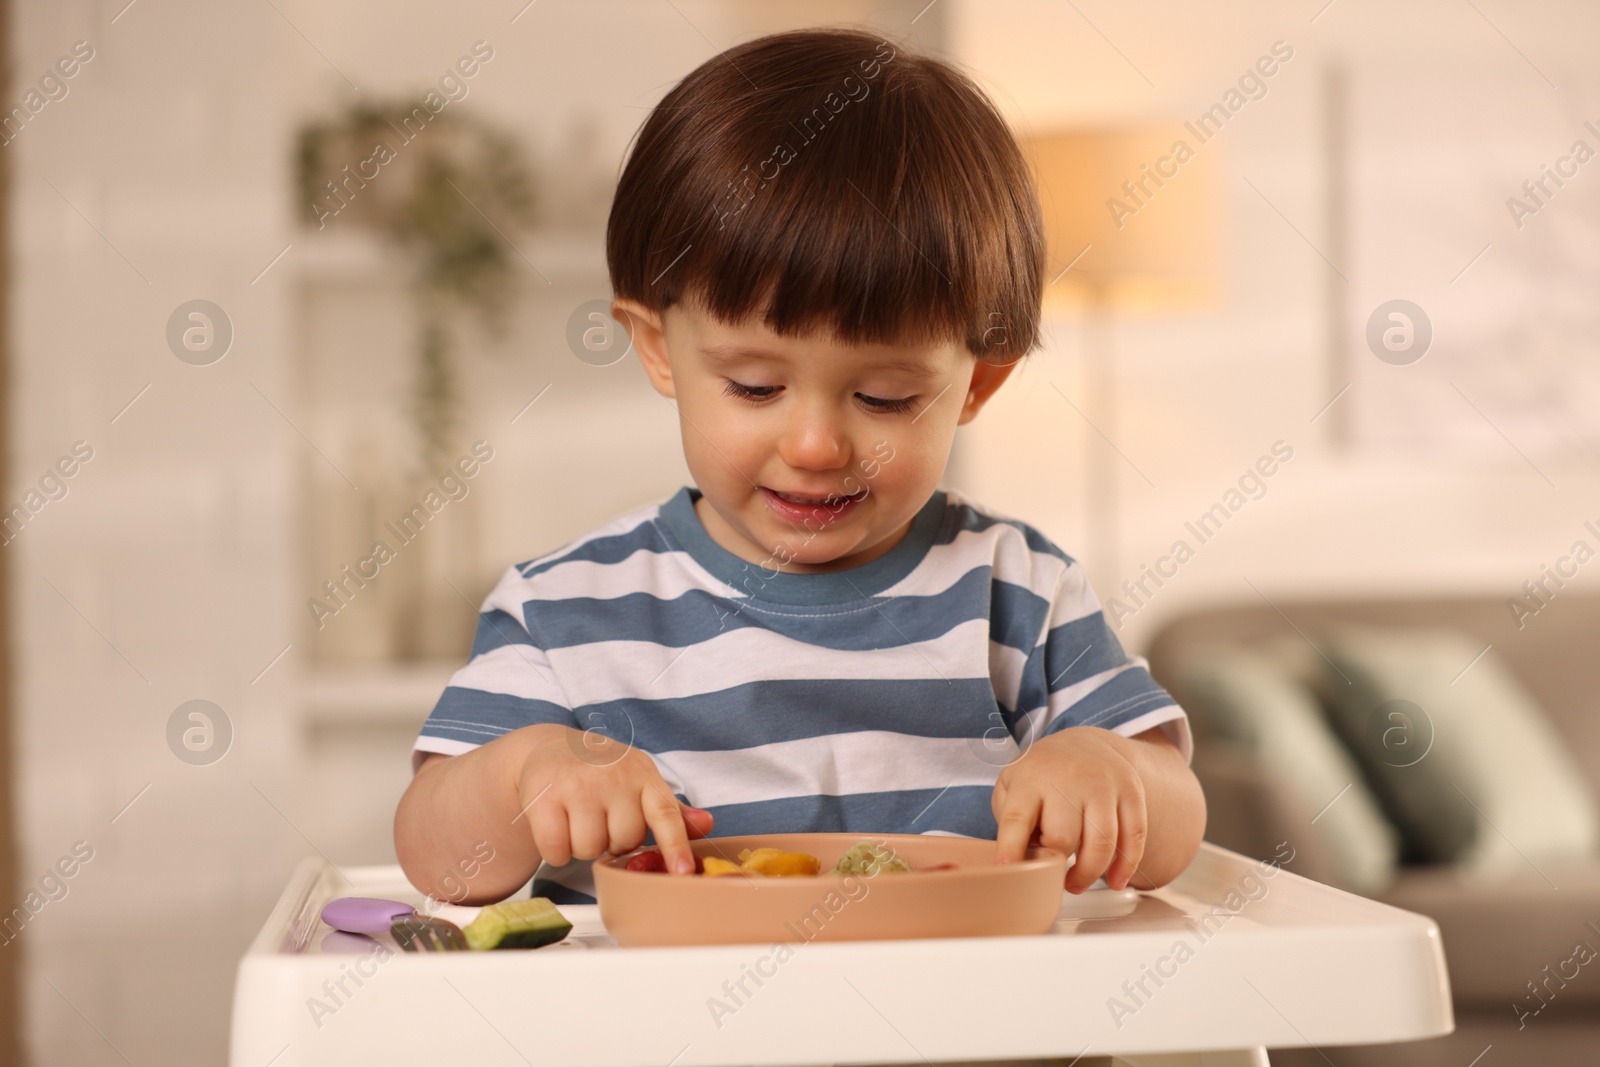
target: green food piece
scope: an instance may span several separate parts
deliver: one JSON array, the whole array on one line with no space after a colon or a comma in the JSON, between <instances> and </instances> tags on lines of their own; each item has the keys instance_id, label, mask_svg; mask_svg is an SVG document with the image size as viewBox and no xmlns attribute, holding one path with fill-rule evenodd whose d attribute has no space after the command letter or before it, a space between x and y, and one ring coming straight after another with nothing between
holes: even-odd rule
<instances>
[{"instance_id":1,"label":"green food piece","mask_svg":"<svg viewBox=\"0 0 1600 1067\"><path fill-rule=\"evenodd\" d=\"M910 866L891 850L877 845L869 841L860 841L843 854L834 869L834 873L874 875L883 872L910 872Z\"/></svg>"},{"instance_id":2,"label":"green food piece","mask_svg":"<svg viewBox=\"0 0 1600 1067\"><path fill-rule=\"evenodd\" d=\"M544 897L497 903L483 907L478 915L462 929L469 948L476 951L511 948L537 948L564 940L573 925L559 912L551 901Z\"/></svg>"}]
</instances>

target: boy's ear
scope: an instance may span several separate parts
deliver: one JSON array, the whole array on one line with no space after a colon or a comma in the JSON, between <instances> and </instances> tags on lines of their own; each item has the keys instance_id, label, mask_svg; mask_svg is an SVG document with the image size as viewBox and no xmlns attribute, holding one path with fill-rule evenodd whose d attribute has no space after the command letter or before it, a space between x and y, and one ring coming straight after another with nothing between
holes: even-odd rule
<instances>
[{"instance_id":1,"label":"boy's ear","mask_svg":"<svg viewBox=\"0 0 1600 1067\"><path fill-rule=\"evenodd\" d=\"M1002 365L998 365L980 360L976 361L968 393L958 419L958 425L963 425L971 421L982 407L1021 361L1019 359Z\"/></svg>"},{"instance_id":2,"label":"boy's ear","mask_svg":"<svg viewBox=\"0 0 1600 1067\"><path fill-rule=\"evenodd\" d=\"M658 392L667 397L675 397L675 388L665 342L661 315L630 299L618 298L613 300L610 310L613 318L620 322L629 334L632 348L638 355L650 380Z\"/></svg>"}]
</instances>

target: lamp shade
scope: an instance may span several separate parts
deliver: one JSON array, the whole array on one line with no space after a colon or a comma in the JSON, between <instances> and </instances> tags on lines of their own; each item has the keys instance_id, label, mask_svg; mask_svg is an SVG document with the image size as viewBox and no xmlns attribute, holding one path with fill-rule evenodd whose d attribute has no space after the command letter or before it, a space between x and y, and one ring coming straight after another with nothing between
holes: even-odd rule
<instances>
[{"instance_id":1,"label":"lamp shade","mask_svg":"<svg viewBox=\"0 0 1600 1067\"><path fill-rule=\"evenodd\" d=\"M1046 308L1062 309L1091 303L1129 313L1170 313L1202 311L1216 302L1220 285L1221 203L1219 181L1221 146L1202 139L1185 124L1170 127L1112 128L1055 132L1029 139L1022 146L1033 164L1045 220L1054 282L1045 289Z\"/></svg>"}]
</instances>

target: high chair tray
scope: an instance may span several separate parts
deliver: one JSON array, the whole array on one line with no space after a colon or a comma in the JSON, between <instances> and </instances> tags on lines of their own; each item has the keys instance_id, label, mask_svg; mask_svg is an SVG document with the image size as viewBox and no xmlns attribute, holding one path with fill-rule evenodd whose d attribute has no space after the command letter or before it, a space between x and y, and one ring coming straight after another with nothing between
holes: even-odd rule
<instances>
[{"instance_id":1,"label":"high chair tray","mask_svg":"<svg viewBox=\"0 0 1600 1067\"><path fill-rule=\"evenodd\" d=\"M312 1067L353 1064L561 1065L565 1067L636 1067L872 1063L1116 1055L1130 1063L1199 1063L1199 1058L1140 1055L1208 1052L1205 1063L1265 1064L1262 1047L1383 1043L1443 1035L1454 1027L1439 931L1433 920L1311 882L1283 869L1206 844L1192 866L1170 885L1149 893L1103 889L1063 897L1062 915L1049 933L1035 936L688 947L619 948L606 933L597 906L558 905L575 927L564 943L535 950L426 954L337 951L318 915L335 896L372 896L422 904L397 867L335 868L320 858L304 859L237 970L231 1037L232 1067ZM445 906L437 914L463 925L477 909Z\"/></svg>"}]
</instances>

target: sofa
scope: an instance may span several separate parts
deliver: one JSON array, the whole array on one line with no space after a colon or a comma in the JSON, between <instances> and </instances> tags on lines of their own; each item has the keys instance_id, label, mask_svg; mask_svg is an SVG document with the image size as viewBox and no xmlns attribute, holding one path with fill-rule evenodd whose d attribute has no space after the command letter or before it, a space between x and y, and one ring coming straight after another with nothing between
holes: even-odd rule
<instances>
[{"instance_id":1,"label":"sofa","mask_svg":"<svg viewBox=\"0 0 1600 1067\"><path fill-rule=\"evenodd\" d=\"M1504 598L1411 598L1253 602L1209 607L1169 620L1145 651L1153 674L1190 712L1196 735L1194 768L1206 792L1209 815L1206 839L1254 857L1269 858L1278 842L1293 841L1296 852L1290 870L1434 918L1441 929L1458 1028L1447 1037L1398 1045L1274 1050L1275 1065L1484 1067L1506 1064L1600 1064L1600 958L1600 860L1591 854L1519 863L1515 859L1490 873L1408 854L1398 858L1388 883L1353 885L1350 864L1341 861L1324 831L1330 825L1294 778L1305 770L1292 758L1268 760L1216 727L1213 699L1195 690L1198 667L1243 647L1293 663L1289 673L1338 669L1325 653L1329 634L1354 626L1397 632L1415 628L1448 629L1476 648L1485 645L1539 707L1590 796L1600 796L1600 598L1565 589L1542 602L1536 614L1513 612ZM1326 693L1309 684L1317 708L1330 715ZM1377 790L1375 810L1392 817ZM1571 813L1552 809L1552 820Z\"/></svg>"}]
</instances>

